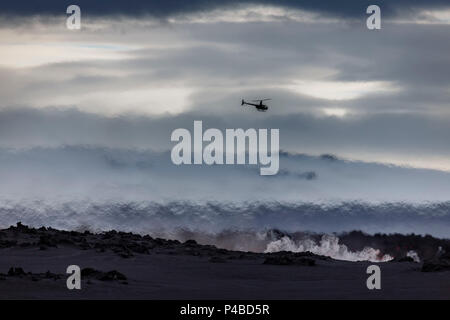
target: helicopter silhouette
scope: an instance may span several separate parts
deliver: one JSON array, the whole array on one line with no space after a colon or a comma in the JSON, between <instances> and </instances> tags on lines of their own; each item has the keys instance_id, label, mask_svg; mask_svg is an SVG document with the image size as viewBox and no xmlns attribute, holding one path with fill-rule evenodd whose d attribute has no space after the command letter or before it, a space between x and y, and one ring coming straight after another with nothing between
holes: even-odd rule
<instances>
[{"instance_id":1,"label":"helicopter silhouette","mask_svg":"<svg viewBox=\"0 0 450 320\"><path fill-rule=\"evenodd\" d=\"M253 102L258 102L260 103L255 103L247 102L243 99L242 98L241 105L242 106L246 105L250 106L254 106L258 111L264 112L268 110L270 108L266 105L262 103L265 101L268 101L272 99L264 99L250 100Z\"/></svg>"}]
</instances>

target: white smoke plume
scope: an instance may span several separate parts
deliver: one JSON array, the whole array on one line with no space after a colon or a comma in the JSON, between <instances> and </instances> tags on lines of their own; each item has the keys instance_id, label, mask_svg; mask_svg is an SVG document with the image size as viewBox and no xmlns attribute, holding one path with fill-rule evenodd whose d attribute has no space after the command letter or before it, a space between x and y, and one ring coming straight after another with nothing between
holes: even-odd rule
<instances>
[{"instance_id":1,"label":"white smoke plume","mask_svg":"<svg viewBox=\"0 0 450 320\"><path fill-rule=\"evenodd\" d=\"M356 261L387 262L394 258L387 254L385 255L381 254L380 250L369 247L365 247L363 250L355 252L350 251L345 245L339 243L339 238L333 235L323 235L319 243L311 239L306 239L295 241L290 238L285 236L278 240L270 242L267 246L265 252L291 251L292 252L304 252L308 251L316 254L330 257L337 260Z\"/></svg>"},{"instance_id":2,"label":"white smoke plume","mask_svg":"<svg viewBox=\"0 0 450 320\"><path fill-rule=\"evenodd\" d=\"M406 256L412 258L416 263L420 263L420 261L421 261L419 256L417 252L413 250L409 250L411 251L408 251Z\"/></svg>"}]
</instances>

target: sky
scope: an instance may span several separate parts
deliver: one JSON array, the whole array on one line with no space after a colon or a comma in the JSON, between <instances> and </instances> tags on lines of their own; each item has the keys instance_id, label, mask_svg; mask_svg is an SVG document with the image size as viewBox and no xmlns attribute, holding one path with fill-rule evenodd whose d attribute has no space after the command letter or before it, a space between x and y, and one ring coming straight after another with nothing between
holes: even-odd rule
<instances>
[{"instance_id":1,"label":"sky","mask_svg":"<svg viewBox=\"0 0 450 320\"><path fill-rule=\"evenodd\" d=\"M298 193L280 192L279 198L291 200L303 192L307 199L342 198L355 199L444 201L449 190L450 152L450 6L448 1L377 1L382 13L382 30L366 29L366 7L371 3L363 1L204 1L135 1L77 1L82 13L81 30L67 30L65 9L71 3L62 1L2 2L0 8L0 156L5 161L0 172L18 183L1 186L4 195L9 190L22 190L28 176L10 174L16 172L34 172L37 180L60 189L63 183L57 176L47 181L41 175L82 169L76 164L90 158L108 160L105 171L98 169L96 159L85 175L90 187L113 184L106 176L115 176L109 171L128 151L131 157L123 162L141 170L145 163L137 160L146 155L165 168L162 172L171 172L159 157L171 149L170 133L177 128L192 128L194 120L202 120L206 128L280 128L280 147L290 158L281 164L281 182L266 192L280 190L300 183ZM260 113L240 105L241 99L270 98L268 112ZM51 162L38 152L43 148L62 162L60 171L42 164ZM334 154L346 169L325 166L321 154ZM141 183L135 194L148 195L143 190L157 190L156 185ZM119 175L123 185L138 185L133 175ZM214 185L206 184L195 191L205 197ZM319 162L311 166L295 156L300 154ZM260 176L248 180L248 190L260 182ZM246 192L244 187L239 193L258 198L258 193ZM88 179L96 172L106 174L96 180ZM190 168L185 178L195 184ZM307 179L309 172L317 173L314 179ZM236 170L236 179L247 177ZM168 183L166 191L174 190Z\"/></svg>"}]
</instances>

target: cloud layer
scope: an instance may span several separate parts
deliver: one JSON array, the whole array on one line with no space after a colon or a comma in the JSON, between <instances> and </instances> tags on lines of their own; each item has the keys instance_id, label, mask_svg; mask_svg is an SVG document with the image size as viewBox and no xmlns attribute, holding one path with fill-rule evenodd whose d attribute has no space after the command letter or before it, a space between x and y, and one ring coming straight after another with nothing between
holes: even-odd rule
<instances>
[{"instance_id":1,"label":"cloud layer","mask_svg":"<svg viewBox=\"0 0 450 320\"><path fill-rule=\"evenodd\" d=\"M208 113L201 111L186 112L178 115L144 116L140 115L124 115L113 117L82 112L75 109L63 109L49 108L43 109L21 108L5 109L0 112L0 147L12 149L26 149L39 147L88 146L107 148L169 151L175 144L170 141L171 133L178 128L186 128L192 132L194 120L202 120L204 128L218 128L224 132L228 128L280 128L280 149L293 153L325 154L330 153L349 159L363 160L367 162L384 162L445 170L450 169L448 141L450 134L450 119L416 114L371 114L363 116L333 117L316 116L306 113L273 115L269 117L262 113L255 113L252 109L243 110L237 103L225 118L220 114Z\"/></svg>"},{"instance_id":2,"label":"cloud layer","mask_svg":"<svg viewBox=\"0 0 450 320\"><path fill-rule=\"evenodd\" d=\"M211 1L205 0L192 0L187 2L180 0L151 1L139 0L130 0L126 2L117 0L105 2L99 1L78 0L77 3L89 15L101 16L114 15L122 15L135 16L150 15L158 17L164 17L195 12L209 11L214 9L228 7L235 7L241 5L270 5L282 6L291 9L298 9L316 12L323 14L344 17L360 17L365 13L365 9L374 2L368 1L350 0L337 2L337 1L328 0L319 2L311 0L235 0L223 1L215 0ZM2 2L0 9L1 13L21 15L58 14L73 2L68 1L44 0L39 2L39 4L30 3L26 1L21 0L12 2ZM404 0L394 1L382 0L378 0L376 4L385 9L387 15L400 14L406 14L409 12L426 8L429 9L435 9L448 8L448 2L444 0L433 0L429 1L421 0L410 1Z\"/></svg>"},{"instance_id":3,"label":"cloud layer","mask_svg":"<svg viewBox=\"0 0 450 320\"><path fill-rule=\"evenodd\" d=\"M91 159L85 164L88 168L99 159L112 158L110 165L121 167L121 153L131 152L134 163L152 167L142 158L155 156L151 152L167 152L171 149L170 134L176 128L191 128L194 120L202 120L206 128L280 128L281 149L292 154L335 154L346 159L385 163L382 182L373 171L377 164L361 165L367 173L367 181L373 181L372 187L363 188L352 182L353 173L360 165L355 161L345 176L334 176L334 164L320 161L324 168L293 162L287 157L286 166L270 185L280 187L281 193L274 193L282 200L291 182L301 190L317 183L324 187L304 191L315 198L374 199L420 201L443 201L448 191L446 172L426 171L426 180L419 171L396 168L394 175L388 169L390 163L450 171L448 140L450 133L450 56L450 34L445 19L437 23L418 23L414 18L443 7L444 1L414 2L404 11L405 2L381 2L387 17L380 32L370 32L365 27L365 4L352 1L344 4L335 2L284 1L275 3L269 1L229 3L225 8L219 2L207 1L130 2L122 9L122 2L111 2L108 6L79 2L87 16L79 33L67 30L64 23L65 15L45 17L58 11L54 2L44 2L40 5L2 4L4 12L20 15L21 24L14 24L14 17L3 18L0 30L2 38L0 62L0 147L15 150L34 148L16 155L37 171L37 181L46 181L40 174L40 162L45 153L55 156L54 169L61 161L61 171L81 170L71 159ZM260 113L239 103L242 98L252 99L271 97L269 113ZM193 192L207 196L215 185L206 183L207 188ZM424 193L419 180L427 181L426 186L437 189L432 193ZM20 169L2 170L10 179L20 181L8 173L15 172L19 177ZM80 179L79 189L96 184L85 175L87 185ZM157 186L142 184L138 193L148 188L158 193ZM331 178L342 184L349 183L351 187L340 190ZM107 166L91 169L106 174ZM203 173L187 170L187 176ZM17 191L25 184L26 178L18 184ZM161 186L169 178L161 175ZM242 190L249 198L258 196ZM108 185L100 174L98 181ZM136 169L130 176L143 173ZM5 156L14 165L11 155ZM253 190L251 183L245 190ZM387 193L380 192L381 185Z\"/></svg>"}]
</instances>

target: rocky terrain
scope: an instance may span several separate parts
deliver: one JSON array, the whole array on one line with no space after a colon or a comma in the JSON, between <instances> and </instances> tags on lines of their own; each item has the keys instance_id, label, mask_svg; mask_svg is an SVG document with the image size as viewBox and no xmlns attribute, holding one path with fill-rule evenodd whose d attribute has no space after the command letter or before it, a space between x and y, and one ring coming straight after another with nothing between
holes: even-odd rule
<instances>
[{"instance_id":1,"label":"rocky terrain","mask_svg":"<svg viewBox=\"0 0 450 320\"><path fill-rule=\"evenodd\" d=\"M383 243L388 252L397 251L398 255L392 262L380 263L383 279L382 290L368 290L366 286L366 269L370 262L354 262L340 261L307 252L294 253L290 252L260 253L231 251L208 245L201 245L192 239L183 242L114 231L96 234L89 232L62 231L44 227L37 229L18 224L0 232L0 299L50 299L54 298L73 299L103 298L174 299L313 299L382 298L391 299L420 298L450 299L450 254L446 250L447 240L411 236L416 242L422 239L420 246L411 241L403 249L403 243L408 236L399 237L358 235L373 243ZM66 286L66 267L73 264L81 266L82 290L68 290ZM411 247L424 254L424 261L419 263L404 254ZM365 244L357 244L357 233L349 234L342 239L352 248ZM438 244L440 248L438 252L430 249ZM395 248L393 239L397 239L399 245Z\"/></svg>"}]
</instances>

